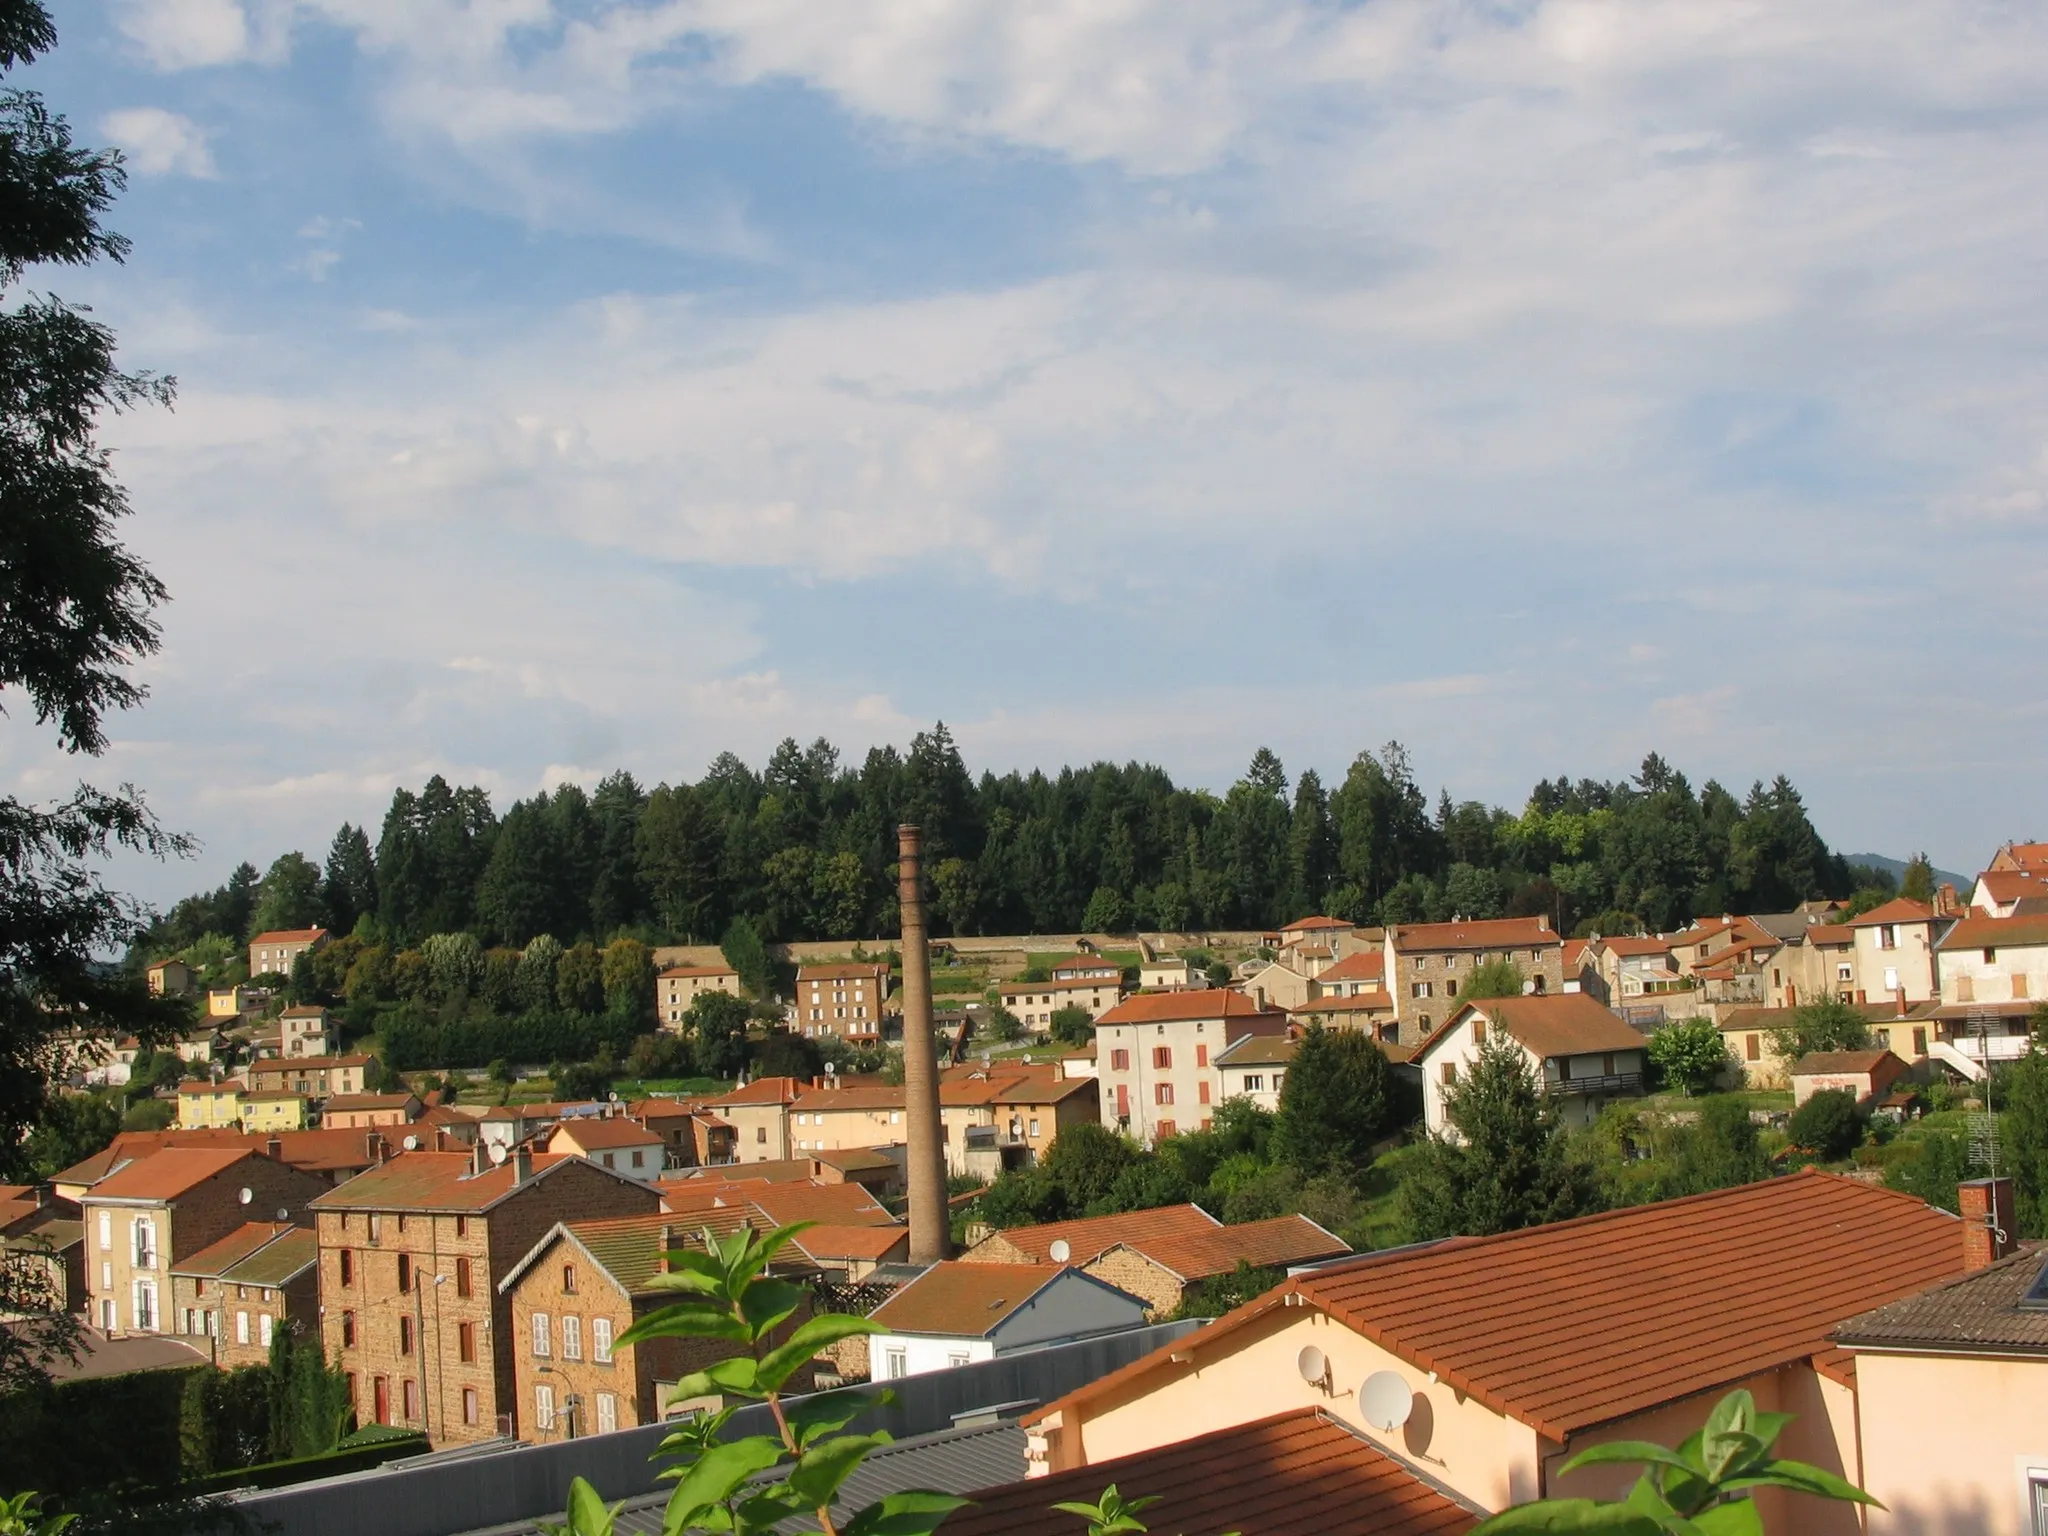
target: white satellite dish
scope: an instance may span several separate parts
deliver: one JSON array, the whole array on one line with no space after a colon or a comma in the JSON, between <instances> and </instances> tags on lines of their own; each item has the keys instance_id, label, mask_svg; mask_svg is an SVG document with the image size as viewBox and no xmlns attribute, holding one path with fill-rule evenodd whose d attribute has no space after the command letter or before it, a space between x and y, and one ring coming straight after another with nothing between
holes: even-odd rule
<instances>
[{"instance_id":1,"label":"white satellite dish","mask_svg":"<svg viewBox=\"0 0 2048 1536\"><path fill-rule=\"evenodd\" d=\"M246 1205L250 1204L253 1199L253 1191L250 1187L244 1186L238 1191L238 1199L241 1204Z\"/></svg>"},{"instance_id":2,"label":"white satellite dish","mask_svg":"<svg viewBox=\"0 0 2048 1536\"><path fill-rule=\"evenodd\" d=\"M1367 1424L1384 1432L1390 1432L1406 1423L1412 1412L1414 1395L1405 1380L1398 1372L1385 1370L1375 1372L1366 1377L1358 1392L1360 1411Z\"/></svg>"},{"instance_id":3,"label":"white satellite dish","mask_svg":"<svg viewBox=\"0 0 2048 1536\"><path fill-rule=\"evenodd\" d=\"M1327 1383L1330 1367L1325 1353L1317 1346L1311 1344L1303 1347L1299 1352L1297 1358L1298 1373L1305 1382L1322 1387Z\"/></svg>"},{"instance_id":4,"label":"white satellite dish","mask_svg":"<svg viewBox=\"0 0 2048 1536\"><path fill-rule=\"evenodd\" d=\"M409 1135L404 1138L402 1145L406 1151L414 1151L419 1149L420 1143L418 1136L414 1135Z\"/></svg>"},{"instance_id":5,"label":"white satellite dish","mask_svg":"<svg viewBox=\"0 0 2048 1536\"><path fill-rule=\"evenodd\" d=\"M507 1148L501 1143L491 1143L489 1150L489 1157L494 1164L502 1164L507 1156Z\"/></svg>"},{"instance_id":6,"label":"white satellite dish","mask_svg":"<svg viewBox=\"0 0 2048 1536\"><path fill-rule=\"evenodd\" d=\"M276 1214L276 1219L279 1224L286 1224L289 1220L289 1212L288 1208L280 1208Z\"/></svg>"},{"instance_id":7,"label":"white satellite dish","mask_svg":"<svg viewBox=\"0 0 2048 1536\"><path fill-rule=\"evenodd\" d=\"M1056 1263L1066 1263L1071 1257L1071 1247L1068 1241L1064 1239L1056 1239L1051 1244L1048 1251L1051 1259Z\"/></svg>"}]
</instances>

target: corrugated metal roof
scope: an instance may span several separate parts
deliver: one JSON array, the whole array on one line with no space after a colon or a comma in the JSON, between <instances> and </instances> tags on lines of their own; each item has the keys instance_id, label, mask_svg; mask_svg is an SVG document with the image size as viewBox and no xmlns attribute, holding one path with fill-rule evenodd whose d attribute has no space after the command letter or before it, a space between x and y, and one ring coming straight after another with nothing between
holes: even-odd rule
<instances>
[{"instance_id":1,"label":"corrugated metal roof","mask_svg":"<svg viewBox=\"0 0 2048 1536\"><path fill-rule=\"evenodd\" d=\"M1055 1501L1093 1502L1112 1483L1126 1499L1152 1497L1161 1500L1141 1516L1151 1530L1203 1536L1232 1530L1246 1536L1329 1536L1342 1531L1378 1536L1439 1536L1471 1530L1480 1514L1422 1475L1316 1410L1303 1410L1067 1471L980 1491L972 1507L955 1512L942 1527L947 1536L1023 1536L1079 1528L1081 1523L1051 1512Z\"/></svg>"}]
</instances>

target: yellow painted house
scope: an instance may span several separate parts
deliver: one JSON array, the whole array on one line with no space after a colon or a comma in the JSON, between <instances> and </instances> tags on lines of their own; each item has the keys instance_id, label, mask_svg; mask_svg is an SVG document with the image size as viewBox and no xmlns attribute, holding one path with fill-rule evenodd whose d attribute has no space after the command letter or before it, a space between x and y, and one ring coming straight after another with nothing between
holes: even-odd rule
<instances>
[{"instance_id":1,"label":"yellow painted house","mask_svg":"<svg viewBox=\"0 0 2048 1536\"><path fill-rule=\"evenodd\" d=\"M242 1117L243 1083L238 1079L224 1079L218 1082L192 1081L180 1084L178 1091L178 1127L187 1130L234 1126Z\"/></svg>"},{"instance_id":2,"label":"yellow painted house","mask_svg":"<svg viewBox=\"0 0 2048 1536\"><path fill-rule=\"evenodd\" d=\"M251 1132L270 1132L305 1129L309 1122L307 1096L287 1090L246 1090L240 1095L241 1115L244 1130Z\"/></svg>"}]
</instances>

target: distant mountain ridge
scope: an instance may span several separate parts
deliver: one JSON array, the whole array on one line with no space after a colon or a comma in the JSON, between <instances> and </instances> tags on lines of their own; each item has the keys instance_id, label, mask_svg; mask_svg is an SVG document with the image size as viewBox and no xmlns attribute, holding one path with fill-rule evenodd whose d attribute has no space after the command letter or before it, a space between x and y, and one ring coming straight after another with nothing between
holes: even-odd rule
<instances>
[{"instance_id":1,"label":"distant mountain ridge","mask_svg":"<svg viewBox=\"0 0 2048 1536\"><path fill-rule=\"evenodd\" d=\"M1902 878L1906 870L1908 861L1871 853L1844 854L1845 860L1852 865L1861 865L1885 871L1897 878ZM1933 872L1936 885L1950 882L1966 901L1975 883L1974 877L1943 870L1937 867Z\"/></svg>"}]
</instances>

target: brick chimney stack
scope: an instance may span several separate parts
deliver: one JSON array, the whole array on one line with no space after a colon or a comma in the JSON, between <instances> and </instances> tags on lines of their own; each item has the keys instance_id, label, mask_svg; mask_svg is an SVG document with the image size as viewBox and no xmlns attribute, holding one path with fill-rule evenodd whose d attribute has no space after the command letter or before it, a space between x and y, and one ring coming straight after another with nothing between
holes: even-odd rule
<instances>
[{"instance_id":1,"label":"brick chimney stack","mask_svg":"<svg viewBox=\"0 0 2048 1536\"><path fill-rule=\"evenodd\" d=\"M904 982L903 1028L908 1159L909 1255L911 1263L932 1264L949 1257L950 1237L942 1140L936 1043L934 1039L927 935L921 865L921 828L899 825L899 902Z\"/></svg>"},{"instance_id":2,"label":"brick chimney stack","mask_svg":"<svg viewBox=\"0 0 2048 1536\"><path fill-rule=\"evenodd\" d=\"M2009 1177L1967 1180L1959 1184L1959 1210L1964 1226L1964 1249L1966 1270L1973 1271L1984 1268L2013 1252L2017 1245L2017 1238L2013 1184Z\"/></svg>"}]
</instances>

